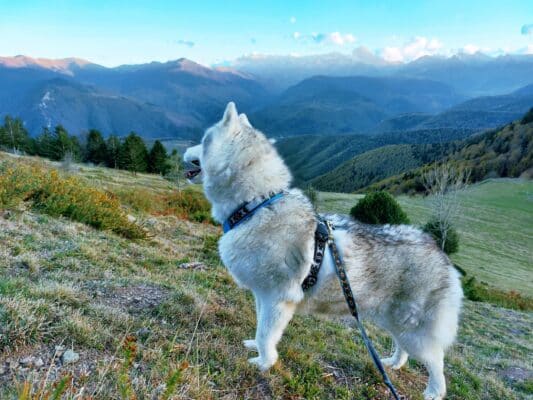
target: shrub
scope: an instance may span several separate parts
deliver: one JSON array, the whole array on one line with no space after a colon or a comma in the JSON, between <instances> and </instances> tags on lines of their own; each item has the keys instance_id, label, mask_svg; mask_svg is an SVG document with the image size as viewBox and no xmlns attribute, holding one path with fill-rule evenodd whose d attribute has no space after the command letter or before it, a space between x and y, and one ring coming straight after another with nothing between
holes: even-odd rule
<instances>
[{"instance_id":1,"label":"shrub","mask_svg":"<svg viewBox=\"0 0 533 400\"><path fill-rule=\"evenodd\" d=\"M515 291L510 291L508 292L493 288L484 283L480 283L473 277L468 278L464 277L462 280L462 284L465 297L472 301L489 303L501 307L525 311L529 311L533 309L533 299L526 297Z\"/></svg>"},{"instance_id":2,"label":"shrub","mask_svg":"<svg viewBox=\"0 0 533 400\"><path fill-rule=\"evenodd\" d=\"M364 223L373 224L409 224L409 219L398 203L389 193L382 191L375 192L369 193L356 204L350 211L351 216Z\"/></svg>"},{"instance_id":3,"label":"shrub","mask_svg":"<svg viewBox=\"0 0 533 400\"><path fill-rule=\"evenodd\" d=\"M456 230L452 227L443 228L439 222L437 218L432 218L423 228L423 230L431 235L434 239L439 247L447 254L451 254L456 253L459 249L459 236ZM446 233L445 237L445 241L443 244L443 233Z\"/></svg>"},{"instance_id":4,"label":"shrub","mask_svg":"<svg viewBox=\"0 0 533 400\"><path fill-rule=\"evenodd\" d=\"M174 214L188 217L198 212L205 212L209 213L211 208L209 203L202 193L189 189L178 191L166 197L167 207L168 210L172 210Z\"/></svg>"},{"instance_id":5,"label":"shrub","mask_svg":"<svg viewBox=\"0 0 533 400\"><path fill-rule=\"evenodd\" d=\"M143 238L147 235L141 227L128 220L127 215L123 210L117 198L109 194L88 186L75 177L61 178L56 170L46 171L38 167L30 167L18 164L16 169L0 165L0 207L5 208L15 205L21 201L31 200L33 207L47 214L55 216L63 216L89 225L101 230L109 230L131 239Z\"/></svg>"},{"instance_id":6,"label":"shrub","mask_svg":"<svg viewBox=\"0 0 533 400\"><path fill-rule=\"evenodd\" d=\"M210 215L211 206L201 192L190 189L186 189L164 194L154 192L149 190L137 189L133 190L121 190L115 192L120 201L135 210L154 215L172 215L198 222L207 222L214 223Z\"/></svg>"}]
</instances>

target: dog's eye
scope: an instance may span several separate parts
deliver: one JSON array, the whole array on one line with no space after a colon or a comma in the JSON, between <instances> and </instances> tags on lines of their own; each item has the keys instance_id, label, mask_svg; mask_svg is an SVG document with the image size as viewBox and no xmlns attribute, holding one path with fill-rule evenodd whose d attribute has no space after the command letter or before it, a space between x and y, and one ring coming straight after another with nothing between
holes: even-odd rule
<instances>
[{"instance_id":1,"label":"dog's eye","mask_svg":"<svg viewBox=\"0 0 533 400\"><path fill-rule=\"evenodd\" d=\"M198 160L192 160L191 163L197 166L200 166L200 161Z\"/></svg>"}]
</instances>

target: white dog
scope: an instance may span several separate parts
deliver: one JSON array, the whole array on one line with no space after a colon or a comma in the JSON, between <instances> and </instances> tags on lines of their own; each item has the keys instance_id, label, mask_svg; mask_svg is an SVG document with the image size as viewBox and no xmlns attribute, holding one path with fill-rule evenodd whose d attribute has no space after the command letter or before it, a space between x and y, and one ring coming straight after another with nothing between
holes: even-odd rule
<instances>
[{"instance_id":1,"label":"white dog","mask_svg":"<svg viewBox=\"0 0 533 400\"><path fill-rule=\"evenodd\" d=\"M309 273L314 251L314 237L317 221L312 205L300 190L290 188L291 174L273 146L263 134L253 128L244 114L238 115L235 105L229 102L221 121L206 131L201 144L187 149L183 160L199 167L186 173L191 180L203 181L205 194L212 205L212 216L223 224L241 205L282 192L286 193L280 200L260 209L252 216L222 236L219 242L220 257L238 285L252 291L256 300L257 327L255 339L244 340L245 347L258 351L259 356L248 360L265 372L278 358L276 346L295 311L346 314L348 309L328 250L315 286L304 293L301 284ZM429 236L410 226L367 226L345 217L329 215L328 219L336 226L334 234L362 317L370 319L393 336L396 352L382 362L395 369L404 366L409 355L425 364L429 373L429 381L424 394L426 399L443 399L446 389L443 367L444 351L454 342L463 295L458 274L447 257Z\"/></svg>"}]
</instances>

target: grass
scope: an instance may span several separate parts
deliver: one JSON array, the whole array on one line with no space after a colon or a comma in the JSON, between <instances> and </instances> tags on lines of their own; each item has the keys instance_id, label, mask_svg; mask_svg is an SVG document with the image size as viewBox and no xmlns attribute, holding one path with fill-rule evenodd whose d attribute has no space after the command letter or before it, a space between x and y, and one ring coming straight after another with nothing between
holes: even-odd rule
<instances>
[{"instance_id":1,"label":"grass","mask_svg":"<svg viewBox=\"0 0 533 400\"><path fill-rule=\"evenodd\" d=\"M269 373L261 374L245 361L251 355L242 344L242 339L253 337L255 326L253 298L236 286L218 259L216 245L221 229L211 224L199 223L172 213L156 213L124 201L123 206L143 221L148 233L147 239L133 241L107 230L100 230L62 216L43 214L41 210L18 203L0 213L0 371L0 399L63 398L211 399L272 398L297 399L388 399L387 394L358 335L343 322L298 316L293 320L280 344L280 360ZM531 314L467 301L458 341L445 360L450 399L526 399L530 395L531 379L514 380L506 371L512 367L531 372ZM73 174L90 186L116 194L122 190L146 190L157 195L170 195L173 189L160 177L81 167ZM413 360L405 370L390 372L401 393L419 400L427 379L424 369ZM59 345L73 349L80 354L80 362L62 365L54 347ZM369 324L369 331L380 353L389 353L391 340ZM43 368L9 368L28 355L40 356L44 362ZM46 163L41 168L54 168L54 164ZM21 165L30 161L19 158Z\"/></svg>"}]
</instances>

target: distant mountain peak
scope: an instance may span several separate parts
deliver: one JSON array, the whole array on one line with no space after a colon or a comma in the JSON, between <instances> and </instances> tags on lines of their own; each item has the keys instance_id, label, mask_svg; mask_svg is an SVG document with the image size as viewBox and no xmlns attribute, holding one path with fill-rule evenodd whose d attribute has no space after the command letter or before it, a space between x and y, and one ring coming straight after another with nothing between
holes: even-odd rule
<instances>
[{"instance_id":1,"label":"distant mountain peak","mask_svg":"<svg viewBox=\"0 0 533 400\"><path fill-rule=\"evenodd\" d=\"M23 55L17 55L13 57L0 57L0 65L9 68L41 68L68 75L74 75L73 70L77 68L82 68L91 65L96 65L87 60L79 58L72 57L60 59L38 58L34 58Z\"/></svg>"}]
</instances>

